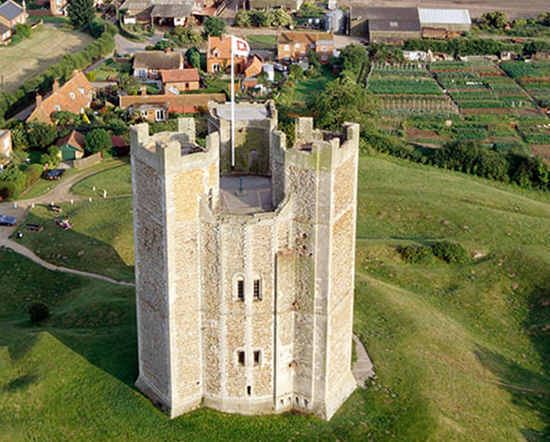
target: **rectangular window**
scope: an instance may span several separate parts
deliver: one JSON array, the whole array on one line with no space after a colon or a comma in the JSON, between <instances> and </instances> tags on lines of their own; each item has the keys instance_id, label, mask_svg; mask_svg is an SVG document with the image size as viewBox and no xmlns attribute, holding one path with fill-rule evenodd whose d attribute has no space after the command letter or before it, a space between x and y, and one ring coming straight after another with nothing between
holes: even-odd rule
<instances>
[{"instance_id":1,"label":"rectangular window","mask_svg":"<svg viewBox=\"0 0 550 442\"><path fill-rule=\"evenodd\" d=\"M165 119L165 111L162 109L158 109L160 110L156 110L155 117L156 121L164 121Z\"/></svg>"},{"instance_id":2,"label":"rectangular window","mask_svg":"<svg viewBox=\"0 0 550 442\"><path fill-rule=\"evenodd\" d=\"M245 352L243 351L238 351L237 354L238 361L239 365L244 366L245 364Z\"/></svg>"},{"instance_id":3,"label":"rectangular window","mask_svg":"<svg viewBox=\"0 0 550 442\"><path fill-rule=\"evenodd\" d=\"M260 279L254 279L253 288L253 299L256 300L261 300L262 298L261 287L261 283Z\"/></svg>"},{"instance_id":4,"label":"rectangular window","mask_svg":"<svg viewBox=\"0 0 550 442\"><path fill-rule=\"evenodd\" d=\"M252 393L252 388L251 386L247 386L247 394L250 396Z\"/></svg>"},{"instance_id":5,"label":"rectangular window","mask_svg":"<svg viewBox=\"0 0 550 442\"><path fill-rule=\"evenodd\" d=\"M254 366L258 366L261 365L261 350L255 350L253 354L254 358Z\"/></svg>"},{"instance_id":6,"label":"rectangular window","mask_svg":"<svg viewBox=\"0 0 550 442\"><path fill-rule=\"evenodd\" d=\"M237 282L237 299L241 301L244 301L244 279L238 279Z\"/></svg>"},{"instance_id":7,"label":"rectangular window","mask_svg":"<svg viewBox=\"0 0 550 442\"><path fill-rule=\"evenodd\" d=\"M288 45L284 45L284 51L288 52L290 50L290 46Z\"/></svg>"}]
</instances>

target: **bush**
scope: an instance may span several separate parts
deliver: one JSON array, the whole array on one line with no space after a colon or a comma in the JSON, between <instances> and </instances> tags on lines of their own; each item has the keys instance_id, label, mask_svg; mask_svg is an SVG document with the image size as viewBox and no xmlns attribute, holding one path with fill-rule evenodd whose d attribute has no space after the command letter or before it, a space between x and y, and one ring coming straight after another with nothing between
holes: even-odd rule
<instances>
[{"instance_id":1,"label":"bush","mask_svg":"<svg viewBox=\"0 0 550 442\"><path fill-rule=\"evenodd\" d=\"M411 245L409 246L405 246L401 251L401 255L403 259L407 262L411 264L428 264L432 262L433 258L433 252L431 247L423 246L415 246Z\"/></svg>"},{"instance_id":2,"label":"bush","mask_svg":"<svg viewBox=\"0 0 550 442\"><path fill-rule=\"evenodd\" d=\"M24 172L26 180L26 187L27 187L33 184L39 179L42 174L44 170L43 166L40 164L32 164L25 169Z\"/></svg>"},{"instance_id":3,"label":"bush","mask_svg":"<svg viewBox=\"0 0 550 442\"><path fill-rule=\"evenodd\" d=\"M467 251L461 244L444 241L435 244L432 248L433 253L436 257L445 261L452 264L463 264L468 263L470 259Z\"/></svg>"},{"instance_id":4,"label":"bush","mask_svg":"<svg viewBox=\"0 0 550 442\"><path fill-rule=\"evenodd\" d=\"M29 307L29 311L31 322L34 323L42 322L49 317L49 309L47 305L42 302L36 301L31 303Z\"/></svg>"}]
</instances>

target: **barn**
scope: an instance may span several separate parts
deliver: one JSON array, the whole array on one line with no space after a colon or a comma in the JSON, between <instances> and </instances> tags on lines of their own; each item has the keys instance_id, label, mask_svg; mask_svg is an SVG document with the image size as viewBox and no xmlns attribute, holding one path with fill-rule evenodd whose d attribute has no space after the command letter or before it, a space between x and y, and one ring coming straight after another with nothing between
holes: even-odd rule
<instances>
[{"instance_id":1,"label":"barn","mask_svg":"<svg viewBox=\"0 0 550 442\"><path fill-rule=\"evenodd\" d=\"M418 8L418 13L424 39L425 38L450 38L458 36L462 34L470 32L471 28L471 19L468 9L432 9Z\"/></svg>"},{"instance_id":2,"label":"barn","mask_svg":"<svg viewBox=\"0 0 550 442\"><path fill-rule=\"evenodd\" d=\"M412 38L421 38L421 27L417 8L385 8L371 7L366 10L368 26L368 36L370 42L381 42L395 44L401 44L406 40Z\"/></svg>"}]
</instances>

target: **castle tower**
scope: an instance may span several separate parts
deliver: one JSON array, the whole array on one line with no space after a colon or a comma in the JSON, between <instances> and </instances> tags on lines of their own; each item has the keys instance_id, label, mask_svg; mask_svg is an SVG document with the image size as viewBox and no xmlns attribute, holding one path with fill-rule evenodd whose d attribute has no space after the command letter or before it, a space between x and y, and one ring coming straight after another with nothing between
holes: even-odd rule
<instances>
[{"instance_id":1,"label":"castle tower","mask_svg":"<svg viewBox=\"0 0 550 442\"><path fill-rule=\"evenodd\" d=\"M277 113L272 102L265 105L237 105L235 170L229 168L230 131L229 106L209 106L209 134L204 149L195 143L194 120L180 118L178 132L149 135L147 124L133 126L131 133L139 361L138 387L148 396L168 408L173 418L202 404L221 411L248 414L274 413L296 408L330 419L356 386L351 370L356 204L359 126L346 123L341 134L314 130L312 119L297 119L295 145L287 147L285 135L277 130Z\"/></svg>"}]
</instances>

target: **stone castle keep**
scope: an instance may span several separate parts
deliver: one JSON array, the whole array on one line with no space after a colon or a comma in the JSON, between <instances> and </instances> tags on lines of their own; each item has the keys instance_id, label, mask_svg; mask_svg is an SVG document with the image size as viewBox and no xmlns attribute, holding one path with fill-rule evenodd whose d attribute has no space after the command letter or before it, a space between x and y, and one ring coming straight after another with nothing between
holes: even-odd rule
<instances>
[{"instance_id":1,"label":"stone castle keep","mask_svg":"<svg viewBox=\"0 0 550 442\"><path fill-rule=\"evenodd\" d=\"M230 106L218 105L208 107L209 134L204 149L195 143L194 119L180 118L178 132L149 135L147 123L134 126L131 131L139 364L138 387L153 400L164 404L172 418L202 405L226 412L248 414L276 413L295 408L329 419L357 386L351 372L356 210L359 130L358 124L345 124L340 134L314 130L312 118L297 119L295 146L287 146L285 134L277 130L277 112L272 101L266 105L236 105L235 168L231 169Z\"/></svg>"}]
</instances>

